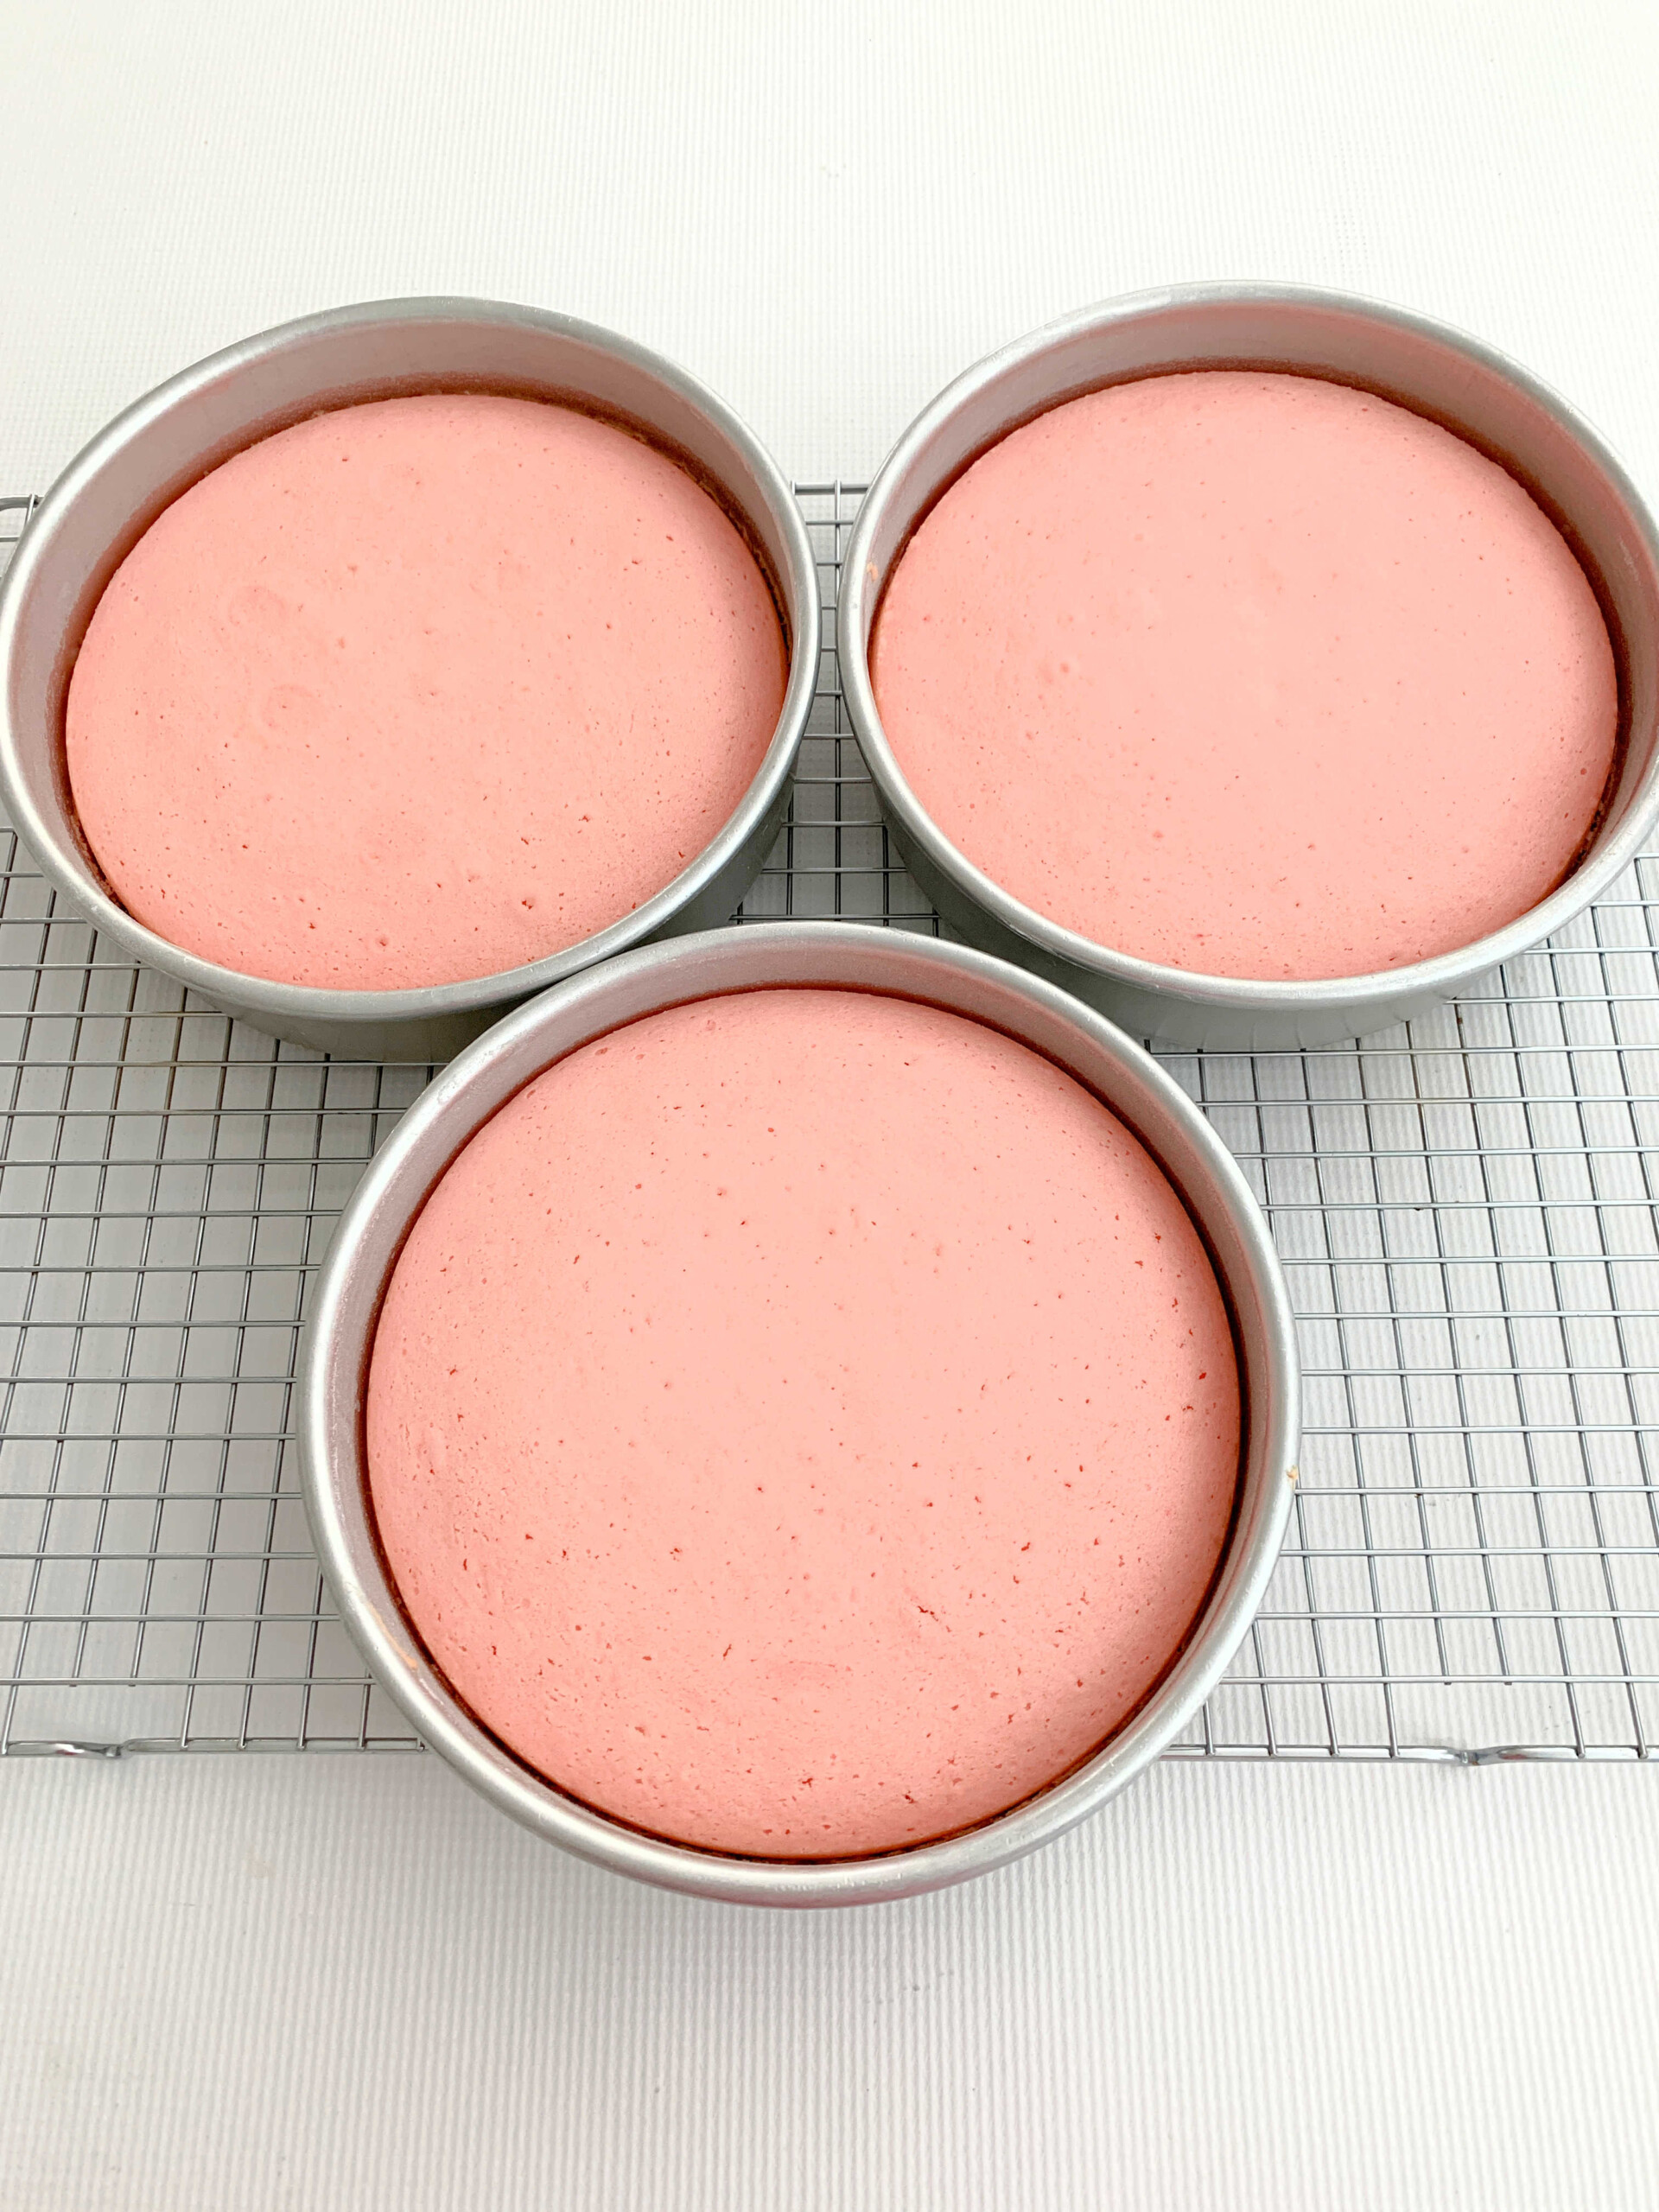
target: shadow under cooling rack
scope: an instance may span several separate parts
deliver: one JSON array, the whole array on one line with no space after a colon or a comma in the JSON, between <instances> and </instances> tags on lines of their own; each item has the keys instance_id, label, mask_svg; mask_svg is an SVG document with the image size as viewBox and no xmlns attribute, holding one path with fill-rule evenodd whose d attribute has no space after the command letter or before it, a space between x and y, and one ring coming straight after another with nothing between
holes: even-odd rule
<instances>
[{"instance_id":1,"label":"shadow under cooling rack","mask_svg":"<svg viewBox=\"0 0 1659 2212\"><path fill-rule=\"evenodd\" d=\"M1164 1056L1235 1153L1268 1215L1300 1322L1307 1427L1291 1535L1258 1623L1180 1752L1198 1757L1651 1758L1659 1738L1659 1495L1652 1458L1659 1400L1659 858L1642 861L1589 916L1461 1005L1360 1045L1307 1052ZM405 1747L413 1741L334 1617L306 1532L290 1421L293 1369L308 1285L358 1174L431 1071L328 1060L245 1030L115 955L54 899L0 824L0 1751ZM738 918L836 916L931 931L938 921L893 855L842 709L830 650L799 765L789 825ZM853 488L799 486L831 607ZM28 512L0 502L0 549Z\"/></svg>"}]
</instances>

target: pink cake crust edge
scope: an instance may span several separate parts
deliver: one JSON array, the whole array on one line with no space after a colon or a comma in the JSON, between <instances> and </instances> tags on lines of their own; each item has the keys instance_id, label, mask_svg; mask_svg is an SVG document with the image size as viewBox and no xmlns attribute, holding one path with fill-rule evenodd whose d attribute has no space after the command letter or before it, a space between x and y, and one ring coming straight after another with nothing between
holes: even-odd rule
<instances>
[{"instance_id":1,"label":"pink cake crust edge","mask_svg":"<svg viewBox=\"0 0 1659 2212\"><path fill-rule=\"evenodd\" d=\"M1124 1126L1069 1076L993 1030L908 1001L834 991L769 991L704 1001L644 1020L562 1060L485 1125L429 1198L393 1273L374 1344L365 1412L372 1508L403 1605L462 1701L522 1759L572 1795L636 1827L705 1847L787 1859L888 1851L981 1822L1052 1783L1118 1730L1167 1671L1211 1590L1236 1505L1241 1413L1237 1365L1221 1288L1181 1199Z\"/></svg>"},{"instance_id":2,"label":"pink cake crust edge","mask_svg":"<svg viewBox=\"0 0 1659 2212\"><path fill-rule=\"evenodd\" d=\"M673 880L731 817L761 766L781 712L786 675L783 633L767 581L750 546L709 493L669 454L613 423L552 403L487 395L429 394L362 404L315 416L233 454L166 508L124 559L96 607L72 674L66 709L67 768L80 829L112 892L136 918L171 943L239 973L329 989L400 989L500 974L575 944L629 914Z\"/></svg>"},{"instance_id":3,"label":"pink cake crust edge","mask_svg":"<svg viewBox=\"0 0 1659 2212\"><path fill-rule=\"evenodd\" d=\"M1255 371L1199 371L1131 380L1061 404L1013 431L975 461L921 521L893 572L871 636L871 676L884 729L916 798L963 856L1020 902L1100 945L1192 973L1305 981L1372 973L1459 950L1515 920L1551 893L1580 854L1616 767L1619 699L1612 646L1590 582L1554 524L1513 476L1451 432L1370 392L1315 378Z\"/></svg>"}]
</instances>

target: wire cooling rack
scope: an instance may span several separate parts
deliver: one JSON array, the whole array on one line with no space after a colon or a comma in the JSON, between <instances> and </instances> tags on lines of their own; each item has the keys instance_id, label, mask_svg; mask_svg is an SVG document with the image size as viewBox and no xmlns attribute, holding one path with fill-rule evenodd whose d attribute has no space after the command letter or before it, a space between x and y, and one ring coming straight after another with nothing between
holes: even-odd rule
<instances>
[{"instance_id":1,"label":"wire cooling rack","mask_svg":"<svg viewBox=\"0 0 1659 2212\"><path fill-rule=\"evenodd\" d=\"M1235 1152L1268 1214L1300 1319L1307 1417L1292 1529L1266 1603L1229 1676L1178 1750L1198 1757L1650 1758L1659 1740L1659 1502L1651 1430L1659 1409L1659 855L1565 933L1455 1007L1357 1045L1318 1051L1162 1056ZM291 1426L294 1366L307 1289L357 1175L432 1071L325 1058L236 1025L110 950L54 900L3 824L0 832L0 1752L410 1747L414 1738L365 1671L330 1607L306 1530ZM938 918L893 855L843 710L828 651L788 823L741 918L836 917L937 931ZM799 486L831 607L855 488ZM0 553L29 505L0 501Z\"/></svg>"}]
</instances>

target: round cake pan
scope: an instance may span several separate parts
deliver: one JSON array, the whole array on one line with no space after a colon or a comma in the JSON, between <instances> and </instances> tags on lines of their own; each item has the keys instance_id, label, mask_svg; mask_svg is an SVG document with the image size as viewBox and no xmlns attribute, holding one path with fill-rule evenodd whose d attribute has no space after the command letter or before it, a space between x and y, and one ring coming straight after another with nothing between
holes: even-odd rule
<instances>
[{"instance_id":1,"label":"round cake pan","mask_svg":"<svg viewBox=\"0 0 1659 2212\"><path fill-rule=\"evenodd\" d=\"M1292 1315L1271 1240L1238 1167L1194 1105L1150 1057L1102 1018L1039 979L966 947L853 925L821 922L727 929L637 950L581 975L511 1014L435 1078L372 1161L342 1218L310 1306L302 1364L299 1426L310 1526L336 1603L371 1667L423 1738L486 1797L539 1834L598 1864L667 1886L717 1898L788 1905L868 1902L934 1888L995 1867L1057 1836L1106 1802L1179 1735L1218 1681L1262 1601L1281 1546L1296 1474L1298 1378ZM810 1862L757 1859L672 1844L610 1819L569 1797L518 1759L458 1701L404 1615L378 1539L364 1465L364 1393L378 1314L398 1252L425 1199L455 1155L497 1109L550 1065L591 1039L661 1009L709 995L770 987L850 988L900 995L975 1018L1033 1047L1090 1088L1138 1135L1179 1189L1211 1253L1230 1309L1244 1396L1243 1441L1234 1522L1213 1588L1186 1643L1147 1701L1085 1764L1010 1811L951 1838L881 1855Z\"/></svg>"},{"instance_id":2,"label":"round cake pan","mask_svg":"<svg viewBox=\"0 0 1659 2212\"><path fill-rule=\"evenodd\" d=\"M16 830L54 887L122 949L259 1029L324 1050L372 1058L445 1059L512 1005L595 961L653 938L725 921L759 870L785 817L791 771L818 680L820 596L811 545L789 486L754 436L720 400L674 365L625 339L565 316L512 305L435 297L372 302L308 317L245 340L181 372L120 415L71 463L28 524L0 590L0 795ZM67 689L85 629L111 574L151 521L189 486L240 448L314 413L354 402L431 391L492 391L569 403L623 420L688 465L734 514L766 567L787 634L789 676L782 713L760 768L735 813L678 876L620 922L538 962L483 978L388 991L315 988L242 975L180 949L141 925L111 896L78 830L66 773L63 724Z\"/></svg>"},{"instance_id":3,"label":"round cake pan","mask_svg":"<svg viewBox=\"0 0 1659 2212\"><path fill-rule=\"evenodd\" d=\"M1554 932L1596 898L1643 848L1659 806L1659 534L1640 496L1603 442L1558 397L1522 369L1478 341L1411 313L1335 293L1266 285L1202 285L1138 296L1090 309L1048 327L983 361L948 386L902 435L863 503L846 552L836 636L844 699L899 852L942 913L966 938L1062 983L1139 1036L1172 1044L1238 1049L1321 1044L1375 1030L1427 1009ZM1063 401L1120 382L1177 370L1246 366L1288 370L1362 386L1443 424L1509 468L1562 531L1595 588L1612 639L1619 683L1621 743L1613 780L1593 842L1573 870L1548 898L1506 927L1454 952L1389 970L1326 981L1251 981L1195 974L1112 950L1050 920L1005 892L951 844L912 793L880 720L869 674L868 644L884 588L912 532L963 469L1007 432Z\"/></svg>"}]
</instances>

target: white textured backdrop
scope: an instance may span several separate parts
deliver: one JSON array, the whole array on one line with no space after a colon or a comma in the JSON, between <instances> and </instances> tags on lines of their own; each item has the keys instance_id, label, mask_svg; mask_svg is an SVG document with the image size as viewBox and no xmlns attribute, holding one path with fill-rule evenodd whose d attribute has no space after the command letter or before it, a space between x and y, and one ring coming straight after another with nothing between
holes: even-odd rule
<instances>
[{"instance_id":1,"label":"white textured backdrop","mask_svg":"<svg viewBox=\"0 0 1659 2212\"><path fill-rule=\"evenodd\" d=\"M830 1916L764 1913L645 1891L564 1859L509 1827L429 1758L280 1756L0 1776L7 1980L0 2057L0 2203L54 2212L206 2208L588 2212L1071 2212L1497 2208L1518 2212L1652 2212L1654 2164L1654 1785L1641 1773L1166 1768L1080 1833L1022 1866L931 1898Z\"/></svg>"},{"instance_id":2,"label":"white textured backdrop","mask_svg":"<svg viewBox=\"0 0 1659 2212\"><path fill-rule=\"evenodd\" d=\"M0 13L6 168L0 255L5 385L0 466L43 479L120 404L199 354L278 319L357 297L446 289L531 301L614 324L679 359L743 410L791 474L868 474L904 423L945 379L990 347L1089 299L1180 278L1257 275L1349 285L1465 323L1564 387L1653 485L1659 477L1659 420L1651 404L1659 238L1659 11L1644 2L1376 0L9 0Z\"/></svg>"},{"instance_id":3,"label":"white textured backdrop","mask_svg":"<svg viewBox=\"0 0 1659 2212\"><path fill-rule=\"evenodd\" d=\"M0 2205L6 2212L378 2206L859 2212L1086 2207L1649 2207L1659 2200L1653 2084L1659 2017L1659 1783L1653 1771L1166 1770L1065 1846L961 1894L861 1915L789 1921L656 1897L553 1858L474 1803L432 1761L269 1759L0 1768ZM1251 274L1334 283L1411 302L1505 346L1570 393L1659 499L1659 7L1414 0L996 6L791 0L8 0L0 11L0 492L39 488L111 411L174 368L255 327L357 296L447 289L518 298L613 322L679 358L744 410L794 474L866 475L915 407L980 352L1090 297L1183 277Z\"/></svg>"}]
</instances>

